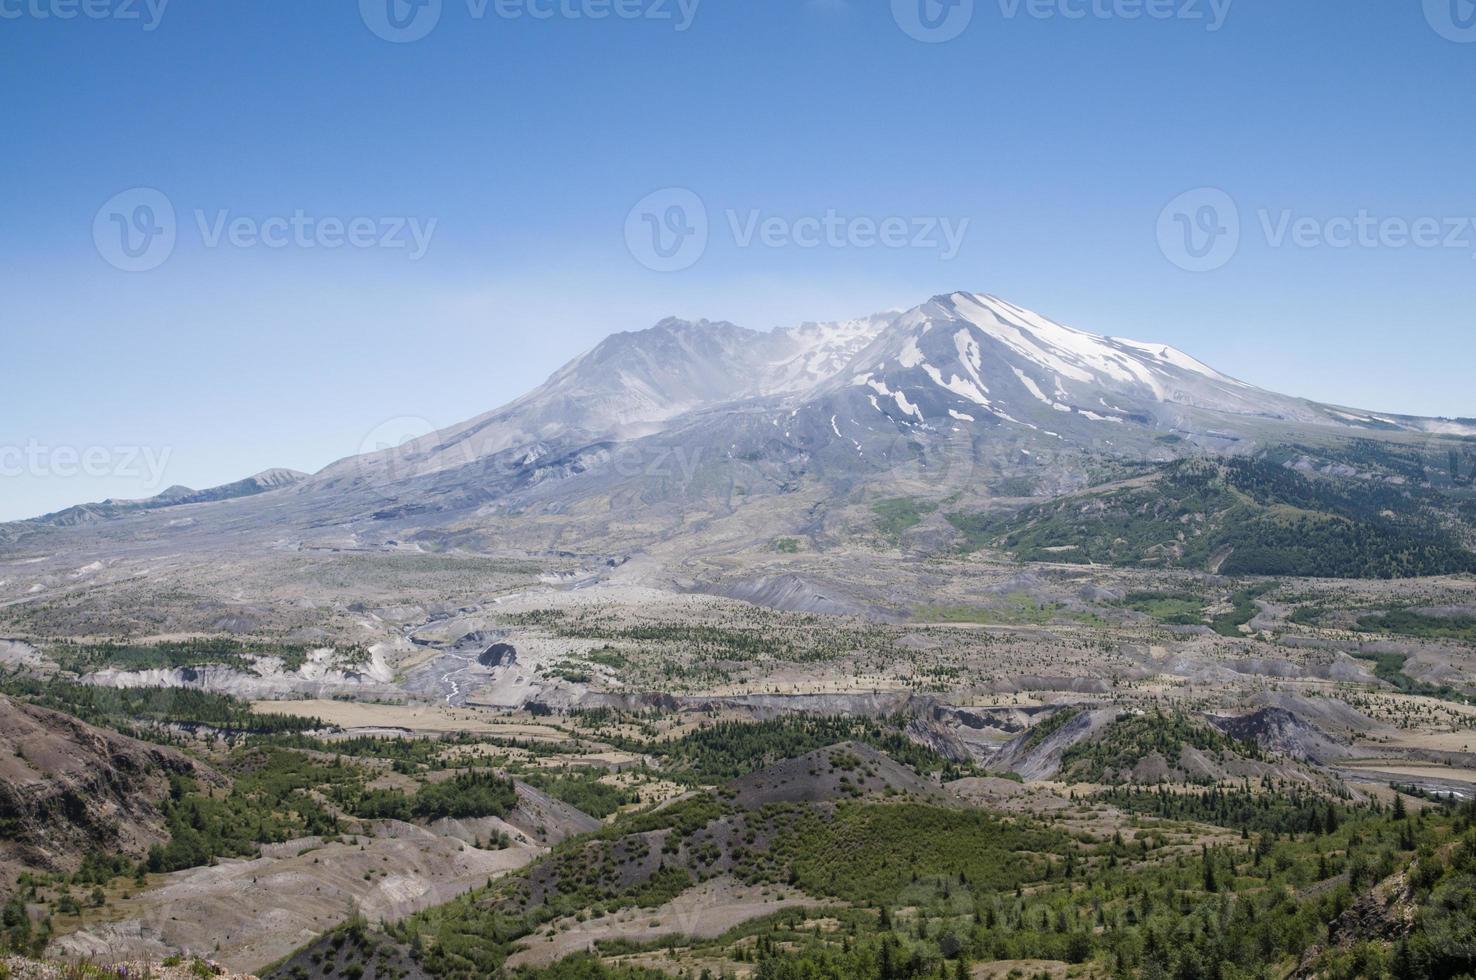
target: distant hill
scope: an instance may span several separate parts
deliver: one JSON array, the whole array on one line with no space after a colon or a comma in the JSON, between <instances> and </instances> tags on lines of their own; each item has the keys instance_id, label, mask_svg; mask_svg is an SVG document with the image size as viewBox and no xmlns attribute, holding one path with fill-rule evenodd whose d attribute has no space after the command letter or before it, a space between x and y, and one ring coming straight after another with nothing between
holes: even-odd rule
<instances>
[{"instance_id":1,"label":"distant hill","mask_svg":"<svg viewBox=\"0 0 1476 980\"><path fill-rule=\"evenodd\" d=\"M182 505L223 501L252 496L297 483L308 478L307 474L285 468L274 468L228 484L198 491L184 486L172 486L152 497L139 500L107 500L97 503L81 504L37 518L32 523L64 527L112 519L128 513L176 507Z\"/></svg>"},{"instance_id":2,"label":"distant hill","mask_svg":"<svg viewBox=\"0 0 1476 980\"><path fill-rule=\"evenodd\" d=\"M1002 548L1025 560L1189 568L1231 574L1383 578L1447 574L1476 570L1476 555L1465 544L1476 532L1461 499L1415 483L1304 472L1269 458L1183 459L1149 469L1146 474L1008 513L958 513L951 518L974 549L988 545Z\"/></svg>"}]
</instances>

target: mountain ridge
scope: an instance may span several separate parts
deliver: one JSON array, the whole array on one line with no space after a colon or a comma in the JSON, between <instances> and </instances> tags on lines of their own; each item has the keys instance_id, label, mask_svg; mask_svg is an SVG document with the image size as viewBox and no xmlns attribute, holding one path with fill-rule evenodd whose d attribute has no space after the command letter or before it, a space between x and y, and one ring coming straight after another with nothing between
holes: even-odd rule
<instances>
[{"instance_id":1,"label":"mountain ridge","mask_svg":"<svg viewBox=\"0 0 1476 980\"><path fill-rule=\"evenodd\" d=\"M647 329L614 334L557 370L541 385L494 410L407 442L339 460L308 476L277 470L211 491L167 491L157 503L85 505L70 515L0 526L0 540L16 548L38 528L127 523L150 535L245 533L293 538L329 534L362 548L432 534L436 541L517 514L561 517L564 538L607 535L615 522L597 513L660 516L674 534L689 526L688 511L721 517L754 500L788 496L807 486L828 497L871 486L937 496L986 494L987 487L1022 478L1046 498L1083 489L1102 460L1166 462L1189 455L1248 455L1274 446L1365 439L1465 444L1476 424L1342 408L1271 392L1226 375L1171 345L1103 336L1061 324L993 295L954 291L908 309L760 332L720 320L663 319ZM194 502L184 530L151 525L152 512ZM649 540L622 532L623 548Z\"/></svg>"}]
</instances>

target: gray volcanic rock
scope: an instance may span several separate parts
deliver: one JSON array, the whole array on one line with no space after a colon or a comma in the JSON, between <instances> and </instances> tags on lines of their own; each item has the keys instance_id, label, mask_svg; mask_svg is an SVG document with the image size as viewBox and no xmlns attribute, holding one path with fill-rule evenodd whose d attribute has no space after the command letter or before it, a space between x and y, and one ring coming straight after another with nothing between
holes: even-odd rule
<instances>
[{"instance_id":1,"label":"gray volcanic rock","mask_svg":"<svg viewBox=\"0 0 1476 980\"><path fill-rule=\"evenodd\" d=\"M1331 736L1292 712L1280 707L1267 707L1244 716L1212 719L1218 728L1241 741L1253 741L1265 749L1283 754L1295 759L1322 764L1327 764L1351 755L1353 751L1344 740Z\"/></svg>"},{"instance_id":2,"label":"gray volcanic rock","mask_svg":"<svg viewBox=\"0 0 1476 980\"><path fill-rule=\"evenodd\" d=\"M85 853L104 852L141 857L150 845L167 839L160 807L170 790L169 774L189 776L217 786L223 782L213 771L172 749L148 744L85 723L72 716L20 702L0 694L0 859L16 859L29 866L64 872L75 871Z\"/></svg>"},{"instance_id":3,"label":"gray volcanic rock","mask_svg":"<svg viewBox=\"0 0 1476 980\"><path fill-rule=\"evenodd\" d=\"M1044 735L1032 728L1003 745L987 762L987 768L999 772L1013 772L1028 780L1050 779L1060 771L1063 754L1074 745L1096 736L1117 719L1118 711L1114 708L1086 708L1066 707L1046 716L1037 725L1043 723L1061 712L1073 712L1069 718Z\"/></svg>"},{"instance_id":4,"label":"gray volcanic rock","mask_svg":"<svg viewBox=\"0 0 1476 980\"><path fill-rule=\"evenodd\" d=\"M84 505L34 521L0 526L0 552L113 553L121 542L148 541L183 551L213 551L223 543L361 550L484 546L483 529L508 515L547 515L579 523L559 547L589 548L602 541L629 553L655 537L675 535L749 504L816 488L833 499L867 488L944 498L1020 476L1039 494L1060 494L1085 486L1101 457L1153 462L1202 453L1237 453L1272 444L1340 438L1458 438L1476 435L1470 422L1371 414L1274 394L1235 380L1164 344L1103 337L1059 324L992 296L962 292L938 296L908 311L763 333L722 322L666 320L646 330L614 335L561 369L540 387L499 409L406 443L338 461L311 477L279 469L205 492L176 487L152 500ZM750 586L768 605L829 610L826 590L809 596L803 584L767 581ZM939 527L930 525L913 544L947 547ZM805 530L822 527L812 513Z\"/></svg>"}]
</instances>

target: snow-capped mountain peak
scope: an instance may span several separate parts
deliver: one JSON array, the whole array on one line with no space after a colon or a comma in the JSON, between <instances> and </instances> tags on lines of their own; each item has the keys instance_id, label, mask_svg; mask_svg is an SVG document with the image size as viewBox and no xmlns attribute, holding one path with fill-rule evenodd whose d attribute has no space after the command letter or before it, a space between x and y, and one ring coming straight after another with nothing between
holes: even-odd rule
<instances>
[{"instance_id":1,"label":"snow-capped mountain peak","mask_svg":"<svg viewBox=\"0 0 1476 980\"><path fill-rule=\"evenodd\" d=\"M318 475L369 484L481 467L486 459L506 460L514 473L585 451L700 423L719 427L761 415L785 441L804 437L807 452L832 439L850 453L866 457L868 440L914 433L963 433L982 440L1004 435L1000 426L1027 440L1049 439L1097 447L1155 449L1168 434L1211 447L1233 447L1259 421L1357 429L1400 428L1433 432L1437 420L1404 420L1343 410L1269 392L1227 376L1172 346L1104 336L1062 324L993 295L954 291L907 310L761 332L721 322L668 319L644 330L613 335L551 376L544 385L492 412L390 451L345 460ZM722 449L733 450L729 432Z\"/></svg>"},{"instance_id":2,"label":"snow-capped mountain peak","mask_svg":"<svg viewBox=\"0 0 1476 980\"><path fill-rule=\"evenodd\" d=\"M1307 403L1260 390L1221 373L1171 346L1103 336L1064 325L992 295L957 292L938 296L900 315L852 364L842 385L863 389L894 405L897 419L905 424L959 421L961 416L984 416L1036 429L1056 429L1066 421L1117 424L1126 422L1171 427L1180 408L1329 424L1327 414Z\"/></svg>"}]
</instances>

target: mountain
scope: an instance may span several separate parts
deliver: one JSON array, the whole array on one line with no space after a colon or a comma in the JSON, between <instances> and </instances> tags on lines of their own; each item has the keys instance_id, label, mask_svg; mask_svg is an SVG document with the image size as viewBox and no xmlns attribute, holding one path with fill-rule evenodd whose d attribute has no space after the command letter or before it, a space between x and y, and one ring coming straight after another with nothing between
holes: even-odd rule
<instances>
[{"instance_id":1,"label":"mountain","mask_svg":"<svg viewBox=\"0 0 1476 980\"><path fill-rule=\"evenodd\" d=\"M504 407L408 443L336 462L318 475L318 480L368 482L420 477L489 460L505 460L511 468L531 467L557 458L558 449L632 440L661 431L681 416L712 407L766 396L802 394L833 376L890 321L885 315L852 321L807 324L766 334L722 322L667 319L646 330L615 334L556 372L540 387Z\"/></svg>"},{"instance_id":2,"label":"mountain","mask_svg":"<svg viewBox=\"0 0 1476 980\"><path fill-rule=\"evenodd\" d=\"M59 526L70 526L115 518L126 513L143 510L152 510L189 504L214 502L251 496L294 484L308 478L308 474L284 468L274 468L235 482L199 491L180 485L174 485L152 497L138 500L106 500L101 502L77 505L36 519L37 523Z\"/></svg>"},{"instance_id":3,"label":"mountain","mask_svg":"<svg viewBox=\"0 0 1476 980\"><path fill-rule=\"evenodd\" d=\"M617 334L560 370L538 389L495 411L400 447L338 462L314 481L394 482L472 466L487 475L531 474L544 467L568 467L568 453L601 444L623 443L696 425L720 435L742 413L764 413L803 452L820 453L835 445L862 454L905 435L955 432L1032 434L1073 447L1141 452L1166 439L1185 439L1207 450L1226 451L1258 438L1261 422L1341 432L1476 435L1476 423L1412 418L1351 410L1268 392L1227 376L1170 346L1102 337L1058 324L992 296L955 292L901 313L759 333L724 322L666 320L645 331ZM718 408L728 408L729 419L712 419Z\"/></svg>"},{"instance_id":4,"label":"mountain","mask_svg":"<svg viewBox=\"0 0 1476 980\"><path fill-rule=\"evenodd\" d=\"M1296 458L1280 460L1311 478L1405 479L1381 463L1348 465L1346 447L1368 442L1415 454L1420 473L1449 455L1456 470L1468 463L1476 422L1374 413L1269 392L1233 378L1166 344L1104 337L1058 323L995 296L960 292L934 297L916 308L762 333L721 321L666 319L649 329L613 335L504 407L406 443L338 461L311 477L280 470L207 492L176 488L148 501L87 505L21 525L0 526L0 545L18 550L41 533L106 518L119 535L138 534L290 540L310 534L360 548L407 541L476 547L479 530L495 524L504 543L522 534L525 546L642 548L658 537L683 533L761 499L814 497L813 503L867 488L994 507L998 496L1055 498L1134 471L1130 467L1200 456L1255 456L1283 446L1299 446ZM159 529L153 513L191 503L190 521Z\"/></svg>"}]
</instances>

